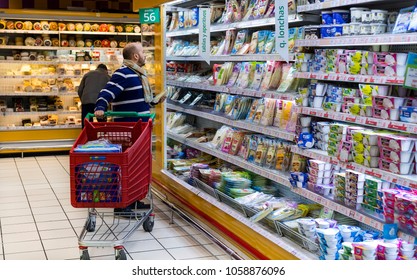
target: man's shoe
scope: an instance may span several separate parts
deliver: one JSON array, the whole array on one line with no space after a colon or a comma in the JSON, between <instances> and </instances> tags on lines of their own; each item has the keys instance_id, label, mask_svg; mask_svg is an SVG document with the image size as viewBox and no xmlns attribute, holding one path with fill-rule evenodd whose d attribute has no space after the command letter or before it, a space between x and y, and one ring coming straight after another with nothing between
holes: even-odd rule
<instances>
[{"instance_id":1,"label":"man's shoe","mask_svg":"<svg viewBox=\"0 0 417 280\"><path fill-rule=\"evenodd\" d=\"M141 201L137 201L133 203L128 206L128 208L133 209L148 209L150 208L150 204L145 204L145 203Z\"/></svg>"},{"instance_id":2,"label":"man's shoe","mask_svg":"<svg viewBox=\"0 0 417 280\"><path fill-rule=\"evenodd\" d=\"M114 211L115 216L118 216L126 218L132 218L136 216L136 214L133 210L128 207L126 208L115 208Z\"/></svg>"}]
</instances>

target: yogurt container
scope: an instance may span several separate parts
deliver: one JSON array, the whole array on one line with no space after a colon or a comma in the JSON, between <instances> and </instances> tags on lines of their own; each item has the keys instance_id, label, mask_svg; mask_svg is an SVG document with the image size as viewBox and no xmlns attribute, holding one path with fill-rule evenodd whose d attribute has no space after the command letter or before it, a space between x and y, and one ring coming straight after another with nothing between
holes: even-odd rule
<instances>
[{"instance_id":1,"label":"yogurt container","mask_svg":"<svg viewBox=\"0 0 417 280\"><path fill-rule=\"evenodd\" d=\"M350 23L350 11L348 10L332 10L333 16L333 24L339 24Z\"/></svg>"},{"instance_id":2,"label":"yogurt container","mask_svg":"<svg viewBox=\"0 0 417 280\"><path fill-rule=\"evenodd\" d=\"M364 11L362 11L361 16L361 22L366 24L370 24L372 21L372 12L368 10Z\"/></svg>"},{"instance_id":3,"label":"yogurt container","mask_svg":"<svg viewBox=\"0 0 417 280\"><path fill-rule=\"evenodd\" d=\"M351 23L349 24L350 28L350 35L359 35L360 33L361 28L359 27L361 27L361 23Z\"/></svg>"},{"instance_id":4,"label":"yogurt container","mask_svg":"<svg viewBox=\"0 0 417 280\"><path fill-rule=\"evenodd\" d=\"M387 31L387 24L377 23L372 23L371 26L371 32L373 35L382 34L386 33Z\"/></svg>"},{"instance_id":5,"label":"yogurt container","mask_svg":"<svg viewBox=\"0 0 417 280\"><path fill-rule=\"evenodd\" d=\"M384 10L371 10L371 15L372 23L387 23L388 15L388 11Z\"/></svg>"},{"instance_id":6,"label":"yogurt container","mask_svg":"<svg viewBox=\"0 0 417 280\"><path fill-rule=\"evenodd\" d=\"M328 25L333 24L333 12L331 11L323 11L321 12L322 20L322 24L324 24Z\"/></svg>"},{"instance_id":7,"label":"yogurt container","mask_svg":"<svg viewBox=\"0 0 417 280\"><path fill-rule=\"evenodd\" d=\"M402 106L403 106L406 100L406 98L397 97L385 96L373 96L373 106L388 109L398 109Z\"/></svg>"},{"instance_id":8,"label":"yogurt container","mask_svg":"<svg viewBox=\"0 0 417 280\"><path fill-rule=\"evenodd\" d=\"M366 23L362 23L360 26L360 35L370 35L372 34L372 30L371 25Z\"/></svg>"},{"instance_id":9,"label":"yogurt container","mask_svg":"<svg viewBox=\"0 0 417 280\"><path fill-rule=\"evenodd\" d=\"M408 175L413 173L414 169L414 163L397 163L387 160L381 158L379 164L380 169L396 174L404 175Z\"/></svg>"},{"instance_id":10,"label":"yogurt container","mask_svg":"<svg viewBox=\"0 0 417 280\"><path fill-rule=\"evenodd\" d=\"M380 157L384 159L389 160L396 163L409 163L411 159L412 161L414 158L414 153L408 151L404 152L398 151L393 151L389 149L381 147L380 150Z\"/></svg>"},{"instance_id":11,"label":"yogurt container","mask_svg":"<svg viewBox=\"0 0 417 280\"><path fill-rule=\"evenodd\" d=\"M356 7L352 7L351 9L350 7L351 18L351 22L354 23L361 23L362 21L362 13L369 10L368 8Z\"/></svg>"},{"instance_id":12,"label":"yogurt container","mask_svg":"<svg viewBox=\"0 0 417 280\"><path fill-rule=\"evenodd\" d=\"M386 148L395 151L409 152L413 151L415 145L416 139L399 135L380 135L379 137L379 141L378 145L382 148Z\"/></svg>"}]
</instances>

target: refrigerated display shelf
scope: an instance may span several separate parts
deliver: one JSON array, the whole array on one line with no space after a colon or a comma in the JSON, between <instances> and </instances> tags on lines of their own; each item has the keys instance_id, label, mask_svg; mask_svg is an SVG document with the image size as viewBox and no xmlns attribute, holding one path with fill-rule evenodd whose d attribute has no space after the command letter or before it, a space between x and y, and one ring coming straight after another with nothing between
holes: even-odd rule
<instances>
[{"instance_id":1,"label":"refrigerated display shelf","mask_svg":"<svg viewBox=\"0 0 417 280\"><path fill-rule=\"evenodd\" d=\"M298 39L295 43L297 47L331 47L354 46L384 45L394 45L417 44L417 33L408 33L406 34L389 34L369 35L347 36L336 37L320 39L312 40Z\"/></svg>"},{"instance_id":2,"label":"refrigerated display shelf","mask_svg":"<svg viewBox=\"0 0 417 280\"><path fill-rule=\"evenodd\" d=\"M174 175L170 172L166 170L162 170L161 172L168 177L193 193L197 195L212 205L216 207L246 226L274 243L295 256L296 257L302 260L317 260L317 255L306 250L300 250L299 245L289 239L284 239L278 236L276 232L272 232L257 223L254 223L241 213L227 205L203 191L185 182Z\"/></svg>"},{"instance_id":3,"label":"refrigerated display shelf","mask_svg":"<svg viewBox=\"0 0 417 280\"><path fill-rule=\"evenodd\" d=\"M347 74L327 73L300 72L297 72L293 74L295 78L308 79L320 80L335 81L343 82L360 83L371 83L375 84L396 85L404 85L404 77L373 76L369 75L351 75Z\"/></svg>"},{"instance_id":4,"label":"refrigerated display shelf","mask_svg":"<svg viewBox=\"0 0 417 280\"><path fill-rule=\"evenodd\" d=\"M344 0L322 1L318 2L318 0L314 4L300 5L296 8L298 13L312 11L320 11L324 9L336 8L341 7L353 5L357 5L370 4L378 2L383 2L385 1L383 0ZM385 0L386 3L388 1L386 0Z\"/></svg>"},{"instance_id":5,"label":"refrigerated display shelf","mask_svg":"<svg viewBox=\"0 0 417 280\"><path fill-rule=\"evenodd\" d=\"M172 133L167 131L167 137L172 139L178 142L191 147L235 165L269 179L282 185L288 188L293 192L322 205L332 210L343 214L367 225L379 230L383 230L383 222L378 219L367 214L362 213L356 210L337 203L329 198L320 195L306 189L298 188L293 188L289 181L289 174L287 173L267 169L248 162L239 157L226 154L220 151L215 150L205 145Z\"/></svg>"},{"instance_id":6,"label":"refrigerated display shelf","mask_svg":"<svg viewBox=\"0 0 417 280\"><path fill-rule=\"evenodd\" d=\"M293 153L302 155L306 157L322 161L336 165L341 167L345 169L348 169L362 173L390 182L398 184L404 186L408 187L417 188L417 175L400 175L392 173L376 168L371 168L351 162L343 162L339 161L336 157L329 156L326 151L315 149L302 149L293 145L291 149Z\"/></svg>"},{"instance_id":7,"label":"refrigerated display shelf","mask_svg":"<svg viewBox=\"0 0 417 280\"><path fill-rule=\"evenodd\" d=\"M403 132L412 133L417 133L417 124L398 121L385 120L369 117L356 116L348 113L335 112L327 111L318 108L300 107L296 107L295 112L305 115L329 119L337 121L341 121L356 124L372 127L376 129L384 129Z\"/></svg>"},{"instance_id":8,"label":"refrigerated display shelf","mask_svg":"<svg viewBox=\"0 0 417 280\"><path fill-rule=\"evenodd\" d=\"M296 137L295 133L288 132L277 128L276 127L264 126L240 120L234 120L209 112L205 112L201 110L197 110L186 108L173 104L167 103L167 109L169 109L200 117L227 125L251 131L278 138L283 139L294 142Z\"/></svg>"},{"instance_id":9,"label":"refrigerated display shelf","mask_svg":"<svg viewBox=\"0 0 417 280\"><path fill-rule=\"evenodd\" d=\"M168 85L185 88L189 88L194 89L212 91L217 92L221 92L239 95L247 96L251 97L268 98L274 98L286 100L294 100L296 93L289 92L285 93L281 93L274 91L266 91L247 89L243 89L236 87L218 86L214 86L204 83L196 83L177 81L173 80L169 80L165 83Z\"/></svg>"},{"instance_id":10,"label":"refrigerated display shelf","mask_svg":"<svg viewBox=\"0 0 417 280\"><path fill-rule=\"evenodd\" d=\"M81 125L56 125L52 126L0 126L0 131L32 131L43 130L48 129L46 130L57 129L81 129Z\"/></svg>"}]
</instances>

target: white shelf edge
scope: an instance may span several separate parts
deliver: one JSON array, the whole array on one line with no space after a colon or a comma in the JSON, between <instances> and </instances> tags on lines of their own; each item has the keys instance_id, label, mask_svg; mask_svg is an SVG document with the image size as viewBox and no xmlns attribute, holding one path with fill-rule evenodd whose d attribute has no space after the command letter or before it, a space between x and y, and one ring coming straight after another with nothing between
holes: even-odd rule
<instances>
[{"instance_id":1,"label":"white shelf edge","mask_svg":"<svg viewBox=\"0 0 417 280\"><path fill-rule=\"evenodd\" d=\"M248 61L285 61L280 55L276 54L247 54L245 55L222 55L210 56L208 60L213 61L226 62L233 61L243 62ZM199 56L167 56L166 59L168 61L206 61ZM290 53L289 61L295 61L295 55Z\"/></svg>"},{"instance_id":2,"label":"white shelf edge","mask_svg":"<svg viewBox=\"0 0 417 280\"><path fill-rule=\"evenodd\" d=\"M359 221L377 229L382 230L384 224L379 221L357 211L335 202L329 199L304 189L297 188L293 188L289 182L289 175L279 172L274 172L271 170L266 169L247 162L239 157L226 154L216 150L211 149L193 141L172 133L167 132L167 137L175 140L181 143L204 152L211 155L253 172L287 187L293 192L327 207L332 210L339 212Z\"/></svg>"},{"instance_id":3,"label":"white shelf edge","mask_svg":"<svg viewBox=\"0 0 417 280\"><path fill-rule=\"evenodd\" d=\"M0 79L29 79L33 78L46 79L55 78L53 79L64 78L81 78L84 76L82 75L58 75L54 74L52 75L16 75L14 76L0 75Z\"/></svg>"},{"instance_id":4,"label":"white shelf edge","mask_svg":"<svg viewBox=\"0 0 417 280\"><path fill-rule=\"evenodd\" d=\"M372 83L376 84L395 85L403 85L404 81L404 78L381 76L359 75L340 74L334 73L324 73L302 72L297 72L293 74L295 78L308 79L324 80L331 81L348 82L355 83Z\"/></svg>"},{"instance_id":5,"label":"white shelf edge","mask_svg":"<svg viewBox=\"0 0 417 280\"><path fill-rule=\"evenodd\" d=\"M103 63L110 64L116 64L114 63L121 64L117 61L46 61L48 60L40 61L31 61L13 60L0 60L0 64L33 64L50 65L69 64L99 64Z\"/></svg>"},{"instance_id":6,"label":"white shelf edge","mask_svg":"<svg viewBox=\"0 0 417 280\"><path fill-rule=\"evenodd\" d=\"M332 1L320 2L318 3L305 5L301 5L297 7L297 11L298 13L310 11L317 11L321 10L326 9L341 7L351 5L355 5L366 4L374 2L379 2L382 0L334 0Z\"/></svg>"},{"instance_id":7,"label":"white shelf edge","mask_svg":"<svg viewBox=\"0 0 417 280\"><path fill-rule=\"evenodd\" d=\"M217 86L213 86L199 83L181 82L171 80L167 80L166 84L173 86L189 88L203 90L228 93L252 97L267 98L274 98L288 100L294 100L295 96L295 93L281 93L274 91L264 91L258 90L242 89L237 87Z\"/></svg>"},{"instance_id":8,"label":"white shelf edge","mask_svg":"<svg viewBox=\"0 0 417 280\"><path fill-rule=\"evenodd\" d=\"M302 260L314 260L318 257L312 253L311 253L300 247L296 248L290 243L286 242L283 238L279 237L277 233L268 231L264 229L255 223L252 222L247 218L237 211L223 203L218 201L209 195L202 191L196 192L196 188L181 180L166 170L161 170L162 173L168 177L184 187L197 195L209 203L218 208L235 219L262 236L268 239L285 250L289 252L298 258Z\"/></svg>"},{"instance_id":9,"label":"white shelf edge","mask_svg":"<svg viewBox=\"0 0 417 280\"><path fill-rule=\"evenodd\" d=\"M31 126L27 127L21 126L10 127L0 126L0 132L3 131L25 131L42 130L61 129L81 129L81 125L56 125L54 126Z\"/></svg>"},{"instance_id":10,"label":"white shelf edge","mask_svg":"<svg viewBox=\"0 0 417 280\"><path fill-rule=\"evenodd\" d=\"M231 126L251 131L286 140L294 142L295 137L295 133L291 133L271 126L266 126L258 125L247 122L240 120L235 120L229 119L225 117L196 110L184 108L173 104L167 103L167 109L171 109L207 119Z\"/></svg>"},{"instance_id":11,"label":"white shelf edge","mask_svg":"<svg viewBox=\"0 0 417 280\"><path fill-rule=\"evenodd\" d=\"M296 107L297 111L302 114L335 120L368 126L373 127L379 129L385 129L397 131L417 134L417 124L403 122L399 121L395 121L385 120L369 117L355 116L347 113L324 111L326 110L307 107Z\"/></svg>"},{"instance_id":12,"label":"white shelf edge","mask_svg":"<svg viewBox=\"0 0 417 280\"><path fill-rule=\"evenodd\" d=\"M16 96L14 97L23 96L78 96L78 93L74 92L16 92L4 93L0 92L0 96Z\"/></svg>"},{"instance_id":13,"label":"white shelf edge","mask_svg":"<svg viewBox=\"0 0 417 280\"><path fill-rule=\"evenodd\" d=\"M2 29L4 30L0 30L0 33L17 34L47 34L56 35L60 33L59 31L38 30L24 30L6 29Z\"/></svg>"},{"instance_id":14,"label":"white shelf edge","mask_svg":"<svg viewBox=\"0 0 417 280\"><path fill-rule=\"evenodd\" d=\"M340 166L343 168L352 170L368 175L387 181L391 182L405 186L408 186L413 188L417 188L417 175L401 175L395 174L375 168L370 168L357 164L353 162L341 162L335 157L329 156L326 151L323 151L315 149L309 149L305 150L292 145L291 151L295 153L311 158L319 160L336 165Z\"/></svg>"},{"instance_id":15,"label":"white shelf edge","mask_svg":"<svg viewBox=\"0 0 417 280\"><path fill-rule=\"evenodd\" d=\"M346 36L313 40L306 40L302 39L296 40L296 47L329 47L336 46L334 47L347 46L357 46L380 45L394 45L413 44L417 44L417 34L413 33L394 34L386 33L388 34L372 35Z\"/></svg>"},{"instance_id":16,"label":"white shelf edge","mask_svg":"<svg viewBox=\"0 0 417 280\"><path fill-rule=\"evenodd\" d=\"M65 34L78 35L76 34L85 35L118 35L135 36L141 36L142 34L143 33L125 32L102 32L84 31L59 31L57 32L61 34Z\"/></svg>"},{"instance_id":17,"label":"white shelf edge","mask_svg":"<svg viewBox=\"0 0 417 280\"><path fill-rule=\"evenodd\" d=\"M269 18L265 18L246 21L236 22L231 23L227 24L212 24L210 27L210 32L217 32L226 31L232 29L240 29L256 27L272 26L275 25L275 20L274 16ZM199 33L199 27L192 27L194 28L189 28L181 30L169 31L165 32L167 37L177 37L184 36L195 35ZM303 21L295 16L289 17L289 25L302 22ZM310 15L301 15L304 16L304 21L309 21L311 17Z\"/></svg>"},{"instance_id":18,"label":"white shelf edge","mask_svg":"<svg viewBox=\"0 0 417 280\"><path fill-rule=\"evenodd\" d=\"M1 114L6 116L13 115L33 115L52 114L57 114L55 115L64 114L81 114L81 111L73 111L64 110L60 111L45 111L27 112L9 112L1 113Z\"/></svg>"}]
</instances>

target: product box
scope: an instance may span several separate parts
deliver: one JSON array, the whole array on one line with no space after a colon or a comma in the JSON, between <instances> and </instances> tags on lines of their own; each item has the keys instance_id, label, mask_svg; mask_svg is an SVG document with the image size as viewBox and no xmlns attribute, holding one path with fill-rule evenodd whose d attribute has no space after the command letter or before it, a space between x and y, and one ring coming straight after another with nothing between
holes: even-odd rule
<instances>
[{"instance_id":1,"label":"product box","mask_svg":"<svg viewBox=\"0 0 417 280\"><path fill-rule=\"evenodd\" d=\"M399 112L400 116L400 120L403 122L412 123L417 123L417 107L400 107Z\"/></svg>"}]
</instances>

